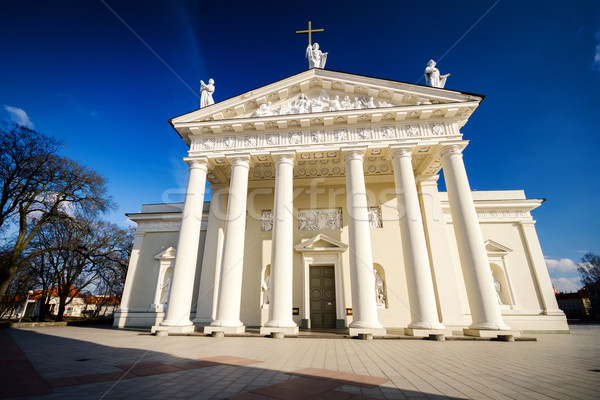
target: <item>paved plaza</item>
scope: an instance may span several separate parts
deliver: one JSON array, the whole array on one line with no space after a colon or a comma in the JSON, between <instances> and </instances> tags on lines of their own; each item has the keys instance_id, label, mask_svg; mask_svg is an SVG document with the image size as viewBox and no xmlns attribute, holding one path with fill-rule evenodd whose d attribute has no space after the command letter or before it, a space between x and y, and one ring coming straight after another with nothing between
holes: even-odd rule
<instances>
[{"instance_id":1,"label":"paved plaza","mask_svg":"<svg viewBox=\"0 0 600 400\"><path fill-rule=\"evenodd\" d=\"M259 337L229 337L179 336L157 337L141 331L91 327L57 327L18 329L0 329L1 356L0 398L79 399L203 399L220 398L243 399L363 399L375 398L396 399L418 398L427 399L592 399L599 398L600 382L600 325L590 326L572 326L572 334L537 334L537 341L504 342L475 340L434 341L393 339L357 340L340 337L317 337L275 339Z\"/></svg>"}]
</instances>

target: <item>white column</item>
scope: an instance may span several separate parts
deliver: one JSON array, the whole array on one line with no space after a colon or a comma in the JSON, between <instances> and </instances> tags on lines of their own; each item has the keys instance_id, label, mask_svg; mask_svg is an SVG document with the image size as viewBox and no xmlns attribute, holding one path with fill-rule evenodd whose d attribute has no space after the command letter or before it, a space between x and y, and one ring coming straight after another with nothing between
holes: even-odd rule
<instances>
[{"instance_id":1,"label":"white column","mask_svg":"<svg viewBox=\"0 0 600 400\"><path fill-rule=\"evenodd\" d=\"M136 231L127 272L126 279L123 290L121 302L119 307L115 313L114 326L121 328L125 327L127 316L132 298L132 292L135 276L139 261L140 254L145 233Z\"/></svg>"},{"instance_id":2,"label":"white column","mask_svg":"<svg viewBox=\"0 0 600 400\"><path fill-rule=\"evenodd\" d=\"M226 223L223 241L223 251L219 291L218 296L216 317L209 327L205 327L205 333L210 333L214 331L222 331L230 333L237 333L242 332L246 329L240 319L241 296L243 272L245 231L246 231L246 212L248 188L249 160L249 155L232 156L230 160L232 165Z\"/></svg>"},{"instance_id":3,"label":"white column","mask_svg":"<svg viewBox=\"0 0 600 400\"><path fill-rule=\"evenodd\" d=\"M511 329L503 322L494 287L488 258L478 220L464 164L460 146L452 145L443 149L441 153L442 163L457 244L473 321L470 328L474 330L506 330Z\"/></svg>"},{"instance_id":4,"label":"white column","mask_svg":"<svg viewBox=\"0 0 600 400\"><path fill-rule=\"evenodd\" d=\"M451 252L447 226L443 216L437 182L440 175L416 177L418 193L426 240L429 251L430 262L432 266L432 279L437 301L438 314L442 323L447 327L452 326L461 326L465 324L464 317L465 313L463 310L468 308L466 293L458 290L457 270L452 257L448 257Z\"/></svg>"},{"instance_id":5,"label":"white column","mask_svg":"<svg viewBox=\"0 0 600 400\"><path fill-rule=\"evenodd\" d=\"M221 185L211 185L211 198L207 229L198 293L196 316L193 321L195 325L202 326L207 325L214 321L216 311L216 307L220 274L224 231L223 227L225 218L225 201L227 192L227 188Z\"/></svg>"},{"instance_id":6,"label":"white column","mask_svg":"<svg viewBox=\"0 0 600 400\"><path fill-rule=\"evenodd\" d=\"M196 267L200 236L207 168L207 158L196 159L191 158L186 160L190 171L181 225L175 257L175 261L167 311L165 319L160 325L180 329L168 329L173 332L188 331L193 331L193 325L189 318L193 291L193 286Z\"/></svg>"},{"instance_id":7,"label":"white column","mask_svg":"<svg viewBox=\"0 0 600 400\"><path fill-rule=\"evenodd\" d=\"M540 244L535 228L535 222L534 220L520 222L524 240L529 251L529 256L532 266L532 270L537 283L538 291L541 302L541 307L545 315L563 316L564 312L559 309L556 298ZM562 320L563 329L568 329Z\"/></svg>"},{"instance_id":8,"label":"white column","mask_svg":"<svg viewBox=\"0 0 600 400\"><path fill-rule=\"evenodd\" d=\"M417 191L412 165L412 149L404 147L392 149L393 164L398 205L405 273L407 280L411 320L407 328L425 330L445 328L439 321L435 299L431 270Z\"/></svg>"},{"instance_id":9,"label":"white column","mask_svg":"<svg viewBox=\"0 0 600 400\"><path fill-rule=\"evenodd\" d=\"M293 176L294 154L289 153L273 154L276 165L272 242L271 265L271 299L269 307L269 320L265 325L266 329L261 329L261 333L271 333L277 331L288 333L298 333L297 324L293 321L292 312L293 277Z\"/></svg>"},{"instance_id":10,"label":"white column","mask_svg":"<svg viewBox=\"0 0 600 400\"><path fill-rule=\"evenodd\" d=\"M374 284L373 263L366 193L363 166L364 151L360 150L351 150L344 153L346 181L348 215L349 219L349 252L352 294L353 322L349 325L351 334L356 333L368 333L368 331L384 330L382 326L378 321Z\"/></svg>"}]
</instances>

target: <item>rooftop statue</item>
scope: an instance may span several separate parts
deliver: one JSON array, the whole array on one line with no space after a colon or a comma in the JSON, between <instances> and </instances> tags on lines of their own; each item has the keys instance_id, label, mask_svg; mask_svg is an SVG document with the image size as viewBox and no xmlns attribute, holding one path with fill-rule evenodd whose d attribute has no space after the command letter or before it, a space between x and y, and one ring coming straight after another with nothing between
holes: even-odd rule
<instances>
[{"instance_id":1,"label":"rooftop statue","mask_svg":"<svg viewBox=\"0 0 600 400\"><path fill-rule=\"evenodd\" d=\"M213 95L215 90L214 81L211 77L207 86L202 80L200 81L201 85L200 92L201 92L200 107L201 108L214 104Z\"/></svg>"},{"instance_id":2,"label":"rooftop statue","mask_svg":"<svg viewBox=\"0 0 600 400\"><path fill-rule=\"evenodd\" d=\"M306 50L306 56L309 60L312 68L324 68L327 58L327 52L323 53L319 48L318 42L313 44L314 45L309 45Z\"/></svg>"},{"instance_id":3,"label":"rooftop statue","mask_svg":"<svg viewBox=\"0 0 600 400\"><path fill-rule=\"evenodd\" d=\"M425 72L426 84L433 87L440 88L444 88L447 78L451 74L440 75L439 70L435 67L436 65L435 61L430 60L427 65Z\"/></svg>"}]
</instances>

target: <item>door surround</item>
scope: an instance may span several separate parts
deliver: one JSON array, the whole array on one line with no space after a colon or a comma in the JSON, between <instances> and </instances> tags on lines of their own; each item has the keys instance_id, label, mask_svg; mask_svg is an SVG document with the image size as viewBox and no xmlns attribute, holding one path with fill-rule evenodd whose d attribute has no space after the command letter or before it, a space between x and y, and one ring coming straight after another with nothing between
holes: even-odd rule
<instances>
[{"instance_id":1,"label":"door surround","mask_svg":"<svg viewBox=\"0 0 600 400\"><path fill-rule=\"evenodd\" d=\"M302 317L301 328L310 328L310 266L334 266L334 273L336 296L336 329L342 329L346 327L345 310L341 254L347 250L349 246L324 234L320 234L310 239L306 240L295 246L295 249L302 254L303 264L302 309L301 315Z\"/></svg>"}]
</instances>

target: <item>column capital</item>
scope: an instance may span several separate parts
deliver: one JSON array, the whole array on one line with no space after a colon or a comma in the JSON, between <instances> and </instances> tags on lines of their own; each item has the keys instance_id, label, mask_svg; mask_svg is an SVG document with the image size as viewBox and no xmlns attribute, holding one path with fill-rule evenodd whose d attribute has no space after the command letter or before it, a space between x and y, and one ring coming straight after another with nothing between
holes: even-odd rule
<instances>
[{"instance_id":1,"label":"column capital","mask_svg":"<svg viewBox=\"0 0 600 400\"><path fill-rule=\"evenodd\" d=\"M206 171L207 170L208 160L206 157L185 157L184 160L188 165L190 170L191 169L202 169Z\"/></svg>"},{"instance_id":2,"label":"column capital","mask_svg":"<svg viewBox=\"0 0 600 400\"><path fill-rule=\"evenodd\" d=\"M444 146L440 152L440 156L442 159L448 156L449 155L455 154L462 155L462 146L454 144L455 145L452 145Z\"/></svg>"},{"instance_id":3,"label":"column capital","mask_svg":"<svg viewBox=\"0 0 600 400\"><path fill-rule=\"evenodd\" d=\"M401 157L405 157L412 158L412 154L414 151L415 146L400 146L394 145L389 147L390 153L393 159L396 158Z\"/></svg>"},{"instance_id":4,"label":"column capital","mask_svg":"<svg viewBox=\"0 0 600 400\"><path fill-rule=\"evenodd\" d=\"M247 168L251 167L250 166L250 158L249 154L236 154L238 155L234 155L226 156L226 157L230 162L232 167L239 166L243 166Z\"/></svg>"},{"instance_id":5,"label":"column capital","mask_svg":"<svg viewBox=\"0 0 600 400\"><path fill-rule=\"evenodd\" d=\"M226 190L228 189L228 185L224 183L211 183L209 186L210 190L213 192L219 191Z\"/></svg>"},{"instance_id":6,"label":"column capital","mask_svg":"<svg viewBox=\"0 0 600 400\"><path fill-rule=\"evenodd\" d=\"M365 151L366 151L366 147L361 147L357 148L350 148L346 150L342 150L342 155L344 162L347 162L351 160L355 160L357 159L361 161L361 163L364 159Z\"/></svg>"},{"instance_id":7,"label":"column capital","mask_svg":"<svg viewBox=\"0 0 600 400\"><path fill-rule=\"evenodd\" d=\"M422 175L415 178L416 180L417 185L422 186L437 186L438 183L437 183L440 176L438 175Z\"/></svg>"},{"instance_id":8,"label":"column capital","mask_svg":"<svg viewBox=\"0 0 600 400\"><path fill-rule=\"evenodd\" d=\"M278 164L285 163L289 164L293 166L295 162L296 152L284 151L280 152L272 152L271 155L275 163Z\"/></svg>"}]
</instances>

